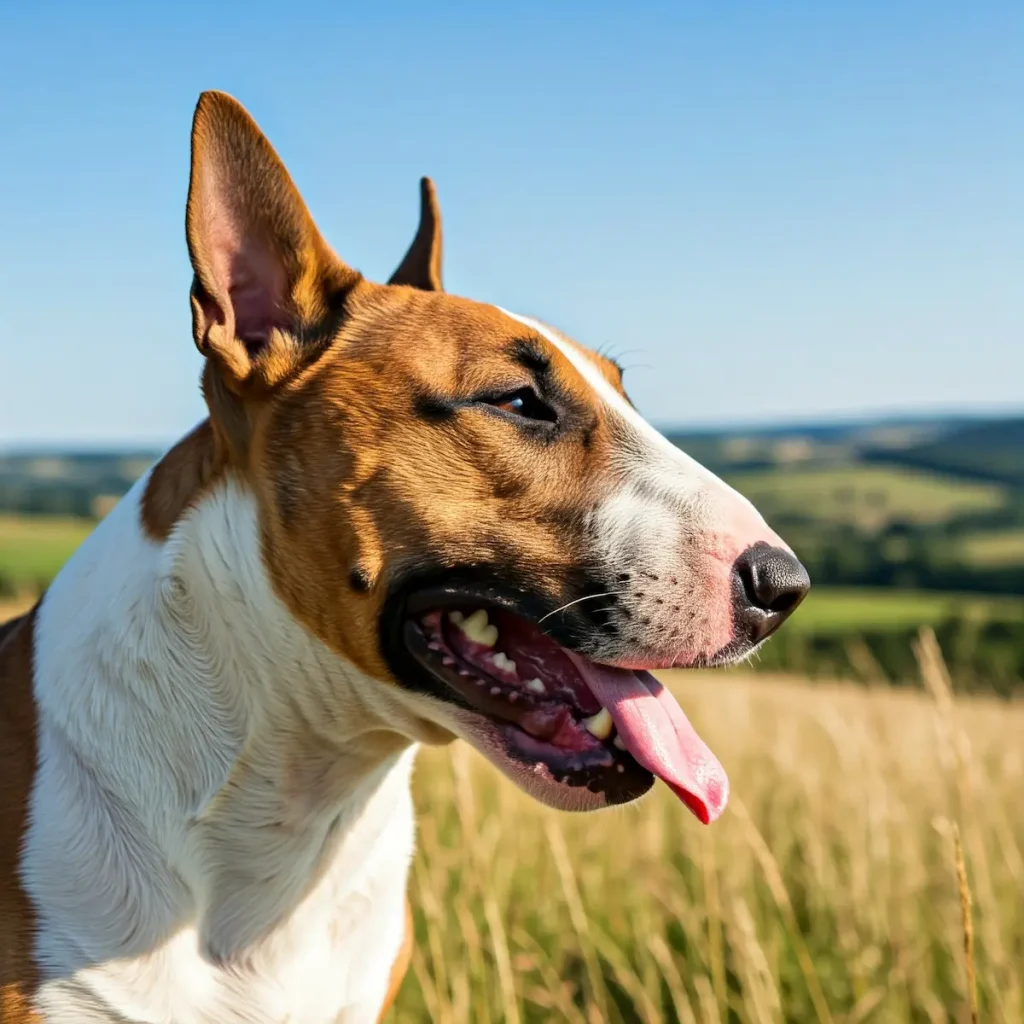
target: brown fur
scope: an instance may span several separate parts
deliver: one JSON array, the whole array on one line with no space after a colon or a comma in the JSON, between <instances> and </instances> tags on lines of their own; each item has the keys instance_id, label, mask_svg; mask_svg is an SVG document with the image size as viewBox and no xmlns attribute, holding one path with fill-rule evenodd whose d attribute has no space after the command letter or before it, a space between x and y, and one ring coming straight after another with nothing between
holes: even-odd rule
<instances>
[{"instance_id":1,"label":"brown fur","mask_svg":"<svg viewBox=\"0 0 1024 1024\"><path fill-rule=\"evenodd\" d=\"M217 443L211 423L207 419L175 445L154 468L142 498L142 519L146 532L153 540L165 540L175 524L223 474L227 462L223 444Z\"/></svg>"},{"instance_id":2,"label":"brown fur","mask_svg":"<svg viewBox=\"0 0 1024 1024\"><path fill-rule=\"evenodd\" d=\"M0 627L0 1023L5 1024L34 1024L37 1018L30 1005L37 983L37 973L33 962L34 916L30 902L20 883L18 867L36 761L36 716L32 690L32 645L35 610Z\"/></svg>"},{"instance_id":3,"label":"brown fur","mask_svg":"<svg viewBox=\"0 0 1024 1024\"><path fill-rule=\"evenodd\" d=\"M389 284L402 284L430 291L443 291L442 274L442 238L440 210L435 188L430 178L424 177L420 182L421 204L419 228L403 261L389 280Z\"/></svg>"}]
</instances>

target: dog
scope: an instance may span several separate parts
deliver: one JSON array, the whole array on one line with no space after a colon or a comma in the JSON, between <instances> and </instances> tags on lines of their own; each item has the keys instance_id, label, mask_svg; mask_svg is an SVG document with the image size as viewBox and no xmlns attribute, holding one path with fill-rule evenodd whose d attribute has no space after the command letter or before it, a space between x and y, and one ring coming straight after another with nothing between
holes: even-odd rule
<instances>
[{"instance_id":1,"label":"dog","mask_svg":"<svg viewBox=\"0 0 1024 1024\"><path fill-rule=\"evenodd\" d=\"M432 183L422 180L419 231L388 284L370 283L326 244L276 152L242 105L224 93L204 92L195 109L186 222L194 341L205 358L201 381L209 417L169 450L100 523L31 612L0 630L0 1011L4 1024L112 1022L359 1024L379 1020L391 1004L409 961L412 937L405 883L415 840L410 780L416 748L464 739L536 800L577 812L635 801L661 779L703 823L721 814L729 794L726 773L651 670L726 664L748 656L798 605L810 585L805 569L750 503L651 429L627 398L620 368L539 320L444 292L440 212Z\"/></svg>"}]
</instances>

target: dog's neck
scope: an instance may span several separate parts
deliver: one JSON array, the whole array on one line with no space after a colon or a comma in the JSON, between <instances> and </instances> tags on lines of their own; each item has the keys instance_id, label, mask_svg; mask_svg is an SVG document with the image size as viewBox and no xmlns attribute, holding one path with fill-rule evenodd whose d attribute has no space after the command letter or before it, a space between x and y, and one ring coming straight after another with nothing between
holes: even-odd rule
<instances>
[{"instance_id":1,"label":"dog's neck","mask_svg":"<svg viewBox=\"0 0 1024 1024\"><path fill-rule=\"evenodd\" d=\"M97 529L54 583L40 610L36 648L43 800L51 802L29 836L36 853L28 860L35 888L47 887L45 906L90 930L91 955L150 950L185 925L195 926L204 952L217 961L244 957L301 906L304 897L327 869L358 887L361 864L401 802L408 803L409 741L393 729L400 715L384 685L368 680L299 625L274 593L263 565L255 500L230 477L201 499L161 545L146 538L138 514L144 478ZM86 855L69 864L65 852L71 840Z\"/></svg>"}]
</instances>

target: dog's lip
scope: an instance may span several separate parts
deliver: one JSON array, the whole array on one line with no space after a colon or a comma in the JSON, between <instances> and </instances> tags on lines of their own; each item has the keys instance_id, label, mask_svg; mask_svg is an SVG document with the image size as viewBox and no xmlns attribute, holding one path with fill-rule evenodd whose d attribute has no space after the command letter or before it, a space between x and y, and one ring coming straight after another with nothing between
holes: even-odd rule
<instances>
[{"instance_id":1,"label":"dog's lip","mask_svg":"<svg viewBox=\"0 0 1024 1024\"><path fill-rule=\"evenodd\" d=\"M515 717L492 712L473 690L469 700L462 679L448 677L447 666L410 646L407 627L439 612L442 618L458 609L464 615L479 609L505 613L533 627L574 662L582 684L611 717L628 756L624 760L613 754L606 765L586 764L598 774L585 784L613 803L635 798L640 793L624 794L643 775L645 792L655 776L663 780L702 822L707 823L722 814L729 792L725 771L689 722L677 702L648 672L666 667L665 663L616 667L591 659L585 649L593 633L572 616L537 628L553 606L539 594L508 585L501 576L491 581L478 570L453 572L443 579L409 581L403 590L394 592L381 620L384 650L401 684L453 706L452 715L464 715L479 750L481 730L497 731L502 735L501 756L493 761L507 771L508 762L529 760L520 741L525 736L533 744L539 734L518 729ZM516 652L514 640L511 648L502 643L503 652L520 666L533 660L530 646ZM547 768L562 771L561 749L550 744L538 760L548 760ZM627 776L616 775L617 767L626 764ZM549 778L549 782L575 782L569 779ZM543 768L535 763L531 771Z\"/></svg>"},{"instance_id":2,"label":"dog's lip","mask_svg":"<svg viewBox=\"0 0 1024 1024\"><path fill-rule=\"evenodd\" d=\"M448 610L467 606L500 608L526 618L535 618L525 609L529 604L540 607L541 603L526 591L519 591L497 585L470 581L454 580L414 589L408 594L404 602L404 618L414 617L433 610ZM536 621L545 613L542 609L537 616Z\"/></svg>"},{"instance_id":3,"label":"dog's lip","mask_svg":"<svg viewBox=\"0 0 1024 1024\"><path fill-rule=\"evenodd\" d=\"M520 722L503 706L487 707L489 687L482 687L467 700L465 684L453 666L445 666L430 648L422 620L440 611L442 616L457 609L480 608L505 611L532 624L544 614L524 615L523 605L537 607L544 603L532 596L488 584L464 586L460 580L409 590L393 605L384 638L391 638L390 660L400 682L448 704L455 730L540 801L566 809L594 808L636 800L652 787L655 776L628 753L588 734L579 736L584 726L578 710L571 712L575 723L564 723L582 742L568 741L559 729L557 739L545 740L546 731L535 732L536 719ZM539 713L561 704L553 692L550 701L540 700ZM525 690L520 694L524 705L529 699ZM595 700L593 710L601 710Z\"/></svg>"}]
</instances>

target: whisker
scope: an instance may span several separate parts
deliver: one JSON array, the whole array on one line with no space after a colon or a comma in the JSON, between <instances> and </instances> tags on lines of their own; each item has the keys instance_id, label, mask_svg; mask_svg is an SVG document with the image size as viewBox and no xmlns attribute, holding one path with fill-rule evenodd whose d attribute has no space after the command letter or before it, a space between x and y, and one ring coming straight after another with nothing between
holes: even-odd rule
<instances>
[{"instance_id":1,"label":"whisker","mask_svg":"<svg viewBox=\"0 0 1024 1024\"><path fill-rule=\"evenodd\" d=\"M540 625L550 617L587 600L613 596L620 596L621 592L616 592L610 591L601 593L588 595L566 603L550 612L539 619L537 625Z\"/></svg>"}]
</instances>

